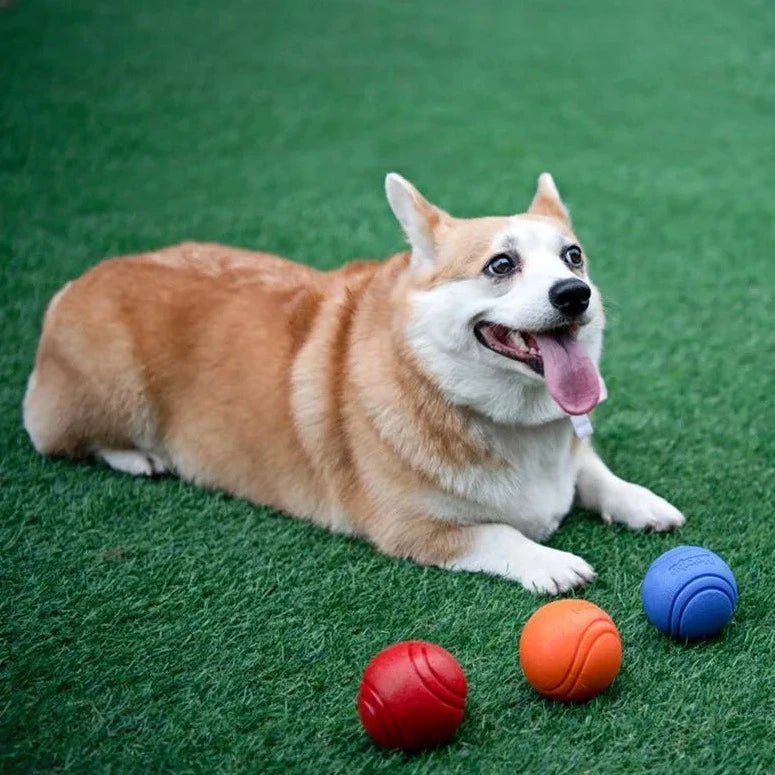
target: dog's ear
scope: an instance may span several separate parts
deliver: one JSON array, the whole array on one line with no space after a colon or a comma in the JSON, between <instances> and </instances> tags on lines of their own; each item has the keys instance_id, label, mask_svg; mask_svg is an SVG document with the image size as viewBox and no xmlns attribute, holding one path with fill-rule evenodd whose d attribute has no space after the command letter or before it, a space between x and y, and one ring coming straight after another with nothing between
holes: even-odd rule
<instances>
[{"instance_id":1,"label":"dog's ear","mask_svg":"<svg viewBox=\"0 0 775 775\"><path fill-rule=\"evenodd\" d=\"M385 190L390 207L398 220L412 248L411 263L413 268L420 269L432 266L436 260L436 250L439 233L448 223L451 218L448 214L426 200L411 183L396 173L389 173L385 180Z\"/></svg>"},{"instance_id":2,"label":"dog's ear","mask_svg":"<svg viewBox=\"0 0 775 775\"><path fill-rule=\"evenodd\" d=\"M538 176L536 193L527 211L528 214L539 215L555 218L561 221L570 227L571 221L569 212L562 200L551 173L545 172Z\"/></svg>"}]
</instances>

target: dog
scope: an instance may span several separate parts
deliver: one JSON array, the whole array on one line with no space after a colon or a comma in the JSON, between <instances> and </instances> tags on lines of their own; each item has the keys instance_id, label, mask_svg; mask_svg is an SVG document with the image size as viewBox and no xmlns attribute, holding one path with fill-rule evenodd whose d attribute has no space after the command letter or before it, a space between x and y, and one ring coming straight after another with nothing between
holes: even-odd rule
<instances>
[{"instance_id":1,"label":"dog","mask_svg":"<svg viewBox=\"0 0 775 775\"><path fill-rule=\"evenodd\" d=\"M586 416L606 394L599 370L605 311L566 207L550 174L543 172L526 213L507 217L455 218L429 202L404 178L391 172L385 182L387 198L411 248L382 261L356 261L327 273L268 254L203 243L186 243L152 252L106 260L60 290L50 301L23 405L24 425L36 450L45 455L100 458L114 469L143 477L167 473L314 522L330 530L365 538L385 554L452 570L494 573L537 593L558 594L593 580L596 571L579 556L544 546L574 504L600 513L604 521L657 532L681 526L685 517L662 497L614 475L599 458L583 430Z\"/></svg>"}]
</instances>

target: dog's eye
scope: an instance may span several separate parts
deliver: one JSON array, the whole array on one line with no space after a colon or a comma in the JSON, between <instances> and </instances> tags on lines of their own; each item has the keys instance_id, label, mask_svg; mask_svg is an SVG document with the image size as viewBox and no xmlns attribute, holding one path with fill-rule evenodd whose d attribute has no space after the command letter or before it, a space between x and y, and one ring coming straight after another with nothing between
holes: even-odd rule
<instances>
[{"instance_id":1,"label":"dog's eye","mask_svg":"<svg viewBox=\"0 0 775 775\"><path fill-rule=\"evenodd\" d=\"M484 269L484 273L494 277L502 277L512 273L516 268L516 262L512 257L506 254L499 254L490 259Z\"/></svg>"},{"instance_id":2,"label":"dog's eye","mask_svg":"<svg viewBox=\"0 0 775 775\"><path fill-rule=\"evenodd\" d=\"M561 256L565 263L574 268L580 267L583 263L581 248L577 245L574 244L564 247L561 253Z\"/></svg>"}]
</instances>

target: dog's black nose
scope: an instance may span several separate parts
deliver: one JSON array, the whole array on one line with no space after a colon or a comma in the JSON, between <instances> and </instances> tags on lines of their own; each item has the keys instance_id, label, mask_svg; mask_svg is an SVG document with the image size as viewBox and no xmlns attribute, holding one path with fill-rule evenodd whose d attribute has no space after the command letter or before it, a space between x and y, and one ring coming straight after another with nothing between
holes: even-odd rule
<instances>
[{"instance_id":1,"label":"dog's black nose","mask_svg":"<svg viewBox=\"0 0 775 775\"><path fill-rule=\"evenodd\" d=\"M557 281L549 290L549 299L553 306L568 317L577 317L584 313L588 306L591 294L591 289L584 281L574 278Z\"/></svg>"}]
</instances>

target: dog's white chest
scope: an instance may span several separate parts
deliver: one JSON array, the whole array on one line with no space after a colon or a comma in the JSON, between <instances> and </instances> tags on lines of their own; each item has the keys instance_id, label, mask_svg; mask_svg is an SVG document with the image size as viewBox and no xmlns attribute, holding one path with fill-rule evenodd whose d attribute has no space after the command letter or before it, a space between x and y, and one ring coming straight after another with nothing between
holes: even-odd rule
<instances>
[{"instance_id":1,"label":"dog's white chest","mask_svg":"<svg viewBox=\"0 0 775 775\"><path fill-rule=\"evenodd\" d=\"M458 504L460 511L471 511L469 518L481 522L497 521L512 525L531 538L542 541L552 534L570 509L573 501L576 475L571 452L571 430L569 421L564 420L535 428L505 429L499 428L488 433L491 445L503 464L496 466L473 466L463 472L458 472L449 479L449 488L463 502Z\"/></svg>"}]
</instances>

